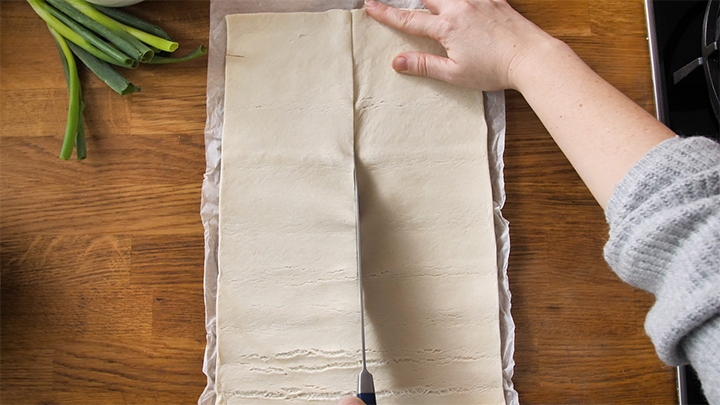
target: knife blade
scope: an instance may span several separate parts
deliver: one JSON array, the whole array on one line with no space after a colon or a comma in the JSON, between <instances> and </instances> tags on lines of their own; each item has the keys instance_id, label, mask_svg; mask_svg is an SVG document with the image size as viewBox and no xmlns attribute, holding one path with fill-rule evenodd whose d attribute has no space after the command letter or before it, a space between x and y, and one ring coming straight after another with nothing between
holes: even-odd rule
<instances>
[{"instance_id":1,"label":"knife blade","mask_svg":"<svg viewBox=\"0 0 720 405\"><path fill-rule=\"evenodd\" d=\"M361 346L362 368L358 378L358 382L357 397L364 401L367 405L376 405L376 401L373 376L367 369L365 329L364 314L364 297L362 277L361 243L360 240L360 209L358 187L357 172L355 167L353 171L355 209L357 272L358 278L360 306L361 332Z\"/></svg>"}]
</instances>

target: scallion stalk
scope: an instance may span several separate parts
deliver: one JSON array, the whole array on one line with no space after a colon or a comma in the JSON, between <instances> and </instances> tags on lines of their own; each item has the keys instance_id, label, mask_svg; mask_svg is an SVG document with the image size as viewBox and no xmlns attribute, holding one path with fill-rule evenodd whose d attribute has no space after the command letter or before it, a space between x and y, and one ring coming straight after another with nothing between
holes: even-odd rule
<instances>
[{"instance_id":1,"label":"scallion stalk","mask_svg":"<svg viewBox=\"0 0 720 405\"><path fill-rule=\"evenodd\" d=\"M47 6L47 11L71 29L88 41L89 43L117 60L116 66L117 65L129 68L134 68L138 66L139 62L139 55L136 57L131 57L124 53L112 44L105 41L71 18L59 10L51 6Z\"/></svg>"},{"instance_id":2,"label":"scallion stalk","mask_svg":"<svg viewBox=\"0 0 720 405\"><path fill-rule=\"evenodd\" d=\"M69 98L68 117L66 125L66 129L60 155L60 159L69 160L78 137L78 129L83 130L82 137L84 141L84 126L81 126L82 117L81 98L82 97L80 81L74 57L69 47L68 43L63 36L48 25L50 31L54 38L59 49L65 72L69 91Z\"/></svg>"},{"instance_id":3,"label":"scallion stalk","mask_svg":"<svg viewBox=\"0 0 720 405\"><path fill-rule=\"evenodd\" d=\"M144 43L134 37L120 27L108 23L111 21L117 25L118 23L111 19L106 22L94 18L89 14L96 14L104 16L100 13L91 5L83 0L76 2L72 2L65 0L47 0L57 4L62 4L67 8L71 8L65 12L90 29L98 29L100 35L102 35L119 47L126 53L141 62L145 62L151 59L155 52ZM78 7L75 3L82 5Z\"/></svg>"},{"instance_id":4,"label":"scallion stalk","mask_svg":"<svg viewBox=\"0 0 720 405\"><path fill-rule=\"evenodd\" d=\"M167 40L169 41L173 41L171 37L161 28L155 25L141 19L118 8L108 7L98 5L94 5L95 8L107 16L123 24Z\"/></svg>"},{"instance_id":5,"label":"scallion stalk","mask_svg":"<svg viewBox=\"0 0 720 405\"><path fill-rule=\"evenodd\" d=\"M82 48L78 47L73 44L70 44L70 48L75 55L97 76L110 87L119 94L124 95L133 93L140 90L140 88L134 85L114 69L108 64L86 52Z\"/></svg>"},{"instance_id":6,"label":"scallion stalk","mask_svg":"<svg viewBox=\"0 0 720 405\"><path fill-rule=\"evenodd\" d=\"M119 22L107 16L99 11L85 0L64 0L92 19L104 25L108 28L115 31L122 31L126 32L132 36L150 46L169 52L175 51L179 46L177 42L167 40L126 25Z\"/></svg>"},{"instance_id":7,"label":"scallion stalk","mask_svg":"<svg viewBox=\"0 0 720 405\"><path fill-rule=\"evenodd\" d=\"M175 58L167 57L160 56L156 54L151 60L146 63L150 64L167 64L185 62L194 59L203 55L207 52L207 48L203 45L184 56Z\"/></svg>"},{"instance_id":8,"label":"scallion stalk","mask_svg":"<svg viewBox=\"0 0 720 405\"><path fill-rule=\"evenodd\" d=\"M78 160L84 160L87 156L86 138L85 136L83 114L85 107L85 105L81 97L80 104L80 110L79 115L78 128L76 140L76 156Z\"/></svg>"},{"instance_id":9,"label":"scallion stalk","mask_svg":"<svg viewBox=\"0 0 720 405\"><path fill-rule=\"evenodd\" d=\"M48 12L49 5L42 0L26 0L38 15L42 19L54 30L69 41L72 42L81 47L96 57L109 63L116 64L120 63L117 60L98 49L87 40L64 24Z\"/></svg>"},{"instance_id":10,"label":"scallion stalk","mask_svg":"<svg viewBox=\"0 0 720 405\"><path fill-rule=\"evenodd\" d=\"M64 0L45 0L50 4L66 16L64 20L61 16L54 14L55 16L77 32L90 40L87 34L90 30L103 37L122 51L127 56L137 62L150 60L154 53L150 48L140 43L134 38L126 38L130 35L126 33L119 34L90 18L68 3ZM80 30L75 29L73 25L80 26ZM71 19L72 23L68 23L67 19Z\"/></svg>"}]
</instances>

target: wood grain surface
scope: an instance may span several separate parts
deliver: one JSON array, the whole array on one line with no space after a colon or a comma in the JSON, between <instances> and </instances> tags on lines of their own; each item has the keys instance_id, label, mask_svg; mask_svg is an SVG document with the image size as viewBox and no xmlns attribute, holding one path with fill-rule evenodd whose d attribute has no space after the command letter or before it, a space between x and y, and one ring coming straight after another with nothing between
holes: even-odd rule
<instances>
[{"instance_id":1,"label":"wood grain surface","mask_svg":"<svg viewBox=\"0 0 720 405\"><path fill-rule=\"evenodd\" d=\"M81 75L85 100L88 156L84 162L58 160L67 109L67 93L58 53L45 25L22 0L0 2L0 205L1 329L0 402L6 404L195 404L206 382L201 367L205 345L203 295L203 232L199 212L204 163L206 58L175 66L144 66L127 75L143 92L121 98L85 70ZM507 92L506 176L507 202L504 213L510 222L512 244L509 273L516 330L515 383L522 403L676 403L674 369L660 363L642 327L653 298L622 283L601 259L607 231L603 213L519 93ZM652 111L652 92L642 0L517 0L510 3L539 26L569 43L593 69L646 109ZM131 11L164 27L186 51L208 41L209 1L148 1L131 7Z\"/></svg>"}]
</instances>

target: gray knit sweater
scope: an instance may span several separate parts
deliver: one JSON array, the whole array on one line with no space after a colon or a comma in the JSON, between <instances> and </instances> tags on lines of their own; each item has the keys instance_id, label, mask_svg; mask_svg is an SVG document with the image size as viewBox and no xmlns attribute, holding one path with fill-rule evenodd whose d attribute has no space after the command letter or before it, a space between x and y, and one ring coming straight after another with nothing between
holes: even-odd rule
<instances>
[{"instance_id":1,"label":"gray knit sweater","mask_svg":"<svg viewBox=\"0 0 720 405\"><path fill-rule=\"evenodd\" d=\"M696 137L686 139L676 138L665 141L653 149L635 165L615 190L606 211L607 220L610 226L610 237L605 249L605 257L612 268L625 282L654 294L656 301L646 318L645 327L661 359L671 365L691 363L700 377L706 396L711 404L720 404L720 145L705 138Z\"/></svg>"}]
</instances>

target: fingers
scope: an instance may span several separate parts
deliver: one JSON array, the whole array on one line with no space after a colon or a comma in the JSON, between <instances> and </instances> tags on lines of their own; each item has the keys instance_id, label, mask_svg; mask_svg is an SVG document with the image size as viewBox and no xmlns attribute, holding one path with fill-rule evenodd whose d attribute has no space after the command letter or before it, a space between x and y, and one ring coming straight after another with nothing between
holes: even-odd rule
<instances>
[{"instance_id":1,"label":"fingers","mask_svg":"<svg viewBox=\"0 0 720 405\"><path fill-rule=\"evenodd\" d=\"M396 9L372 0L365 0L365 7L366 11L371 17L384 24L410 34L415 35L434 37L435 31L433 21L434 16L430 14Z\"/></svg>"},{"instance_id":2,"label":"fingers","mask_svg":"<svg viewBox=\"0 0 720 405\"><path fill-rule=\"evenodd\" d=\"M356 397L352 396L347 396L349 397L345 397L340 400L337 405L366 405L363 401Z\"/></svg>"},{"instance_id":3,"label":"fingers","mask_svg":"<svg viewBox=\"0 0 720 405\"><path fill-rule=\"evenodd\" d=\"M393 69L401 73L431 78L440 80L452 83L454 75L455 63L450 59L436 55L418 52L407 52L396 56L392 63Z\"/></svg>"},{"instance_id":4,"label":"fingers","mask_svg":"<svg viewBox=\"0 0 720 405\"><path fill-rule=\"evenodd\" d=\"M413 35L421 35L436 39L438 29L435 15L396 9L372 0L365 0L366 13L381 23ZM435 55L419 52L407 52L397 56L392 63L393 69L404 74L427 77L453 83L454 73L456 66L455 62L447 58ZM441 0L423 0L424 4L432 11L439 9Z\"/></svg>"}]
</instances>

